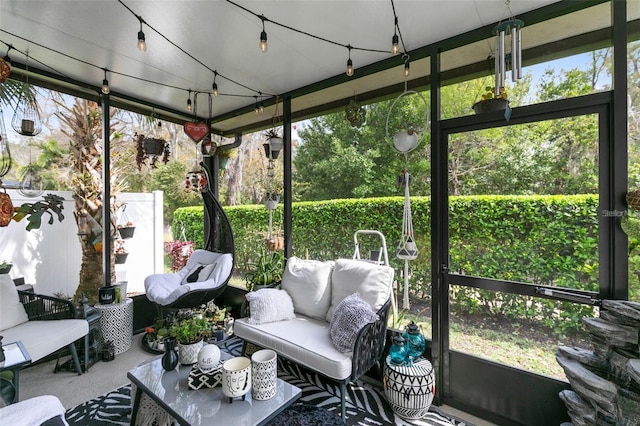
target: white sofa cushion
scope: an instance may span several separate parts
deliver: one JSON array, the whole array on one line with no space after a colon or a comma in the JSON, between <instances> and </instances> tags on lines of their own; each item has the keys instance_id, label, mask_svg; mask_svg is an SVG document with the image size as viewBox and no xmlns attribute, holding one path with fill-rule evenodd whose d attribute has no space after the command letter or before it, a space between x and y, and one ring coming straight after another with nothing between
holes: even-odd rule
<instances>
[{"instance_id":1,"label":"white sofa cushion","mask_svg":"<svg viewBox=\"0 0 640 426\"><path fill-rule=\"evenodd\" d=\"M151 301L161 305L165 306L175 301L181 296L193 290L201 290L214 289L224 285L230 276L233 265L233 259L232 254L228 253L223 254L201 250L196 250L192 255L184 268L175 273L163 274L153 274L147 277L144 282L147 298ZM207 280L190 283L182 285L183 280L197 263L208 264L215 264L213 271Z\"/></svg>"},{"instance_id":2,"label":"white sofa cushion","mask_svg":"<svg viewBox=\"0 0 640 426\"><path fill-rule=\"evenodd\" d=\"M50 354L87 335L89 330L88 323L85 319L65 319L63 320L41 320L27 321L16 326L2 331L3 340L3 344L14 342L20 340L31 357L32 363Z\"/></svg>"},{"instance_id":3,"label":"white sofa cushion","mask_svg":"<svg viewBox=\"0 0 640 426\"><path fill-rule=\"evenodd\" d=\"M8 274L0 274L0 331L7 329L28 321L28 316L22 304L19 299L15 284ZM5 343L10 341L4 340Z\"/></svg>"},{"instance_id":4,"label":"white sofa cushion","mask_svg":"<svg viewBox=\"0 0 640 426\"><path fill-rule=\"evenodd\" d=\"M272 288L266 288L247 293L245 297L249 303L250 315L248 322L252 324L259 324L282 321L291 319L295 317L292 299L286 291Z\"/></svg>"},{"instance_id":5,"label":"white sofa cushion","mask_svg":"<svg viewBox=\"0 0 640 426\"><path fill-rule=\"evenodd\" d=\"M360 330L368 324L379 320L379 316L372 310L371 306L360 297L358 293L354 293L341 301L335 309L332 320L330 324L330 336L334 345L339 351L344 353L353 351L356 338Z\"/></svg>"},{"instance_id":6,"label":"white sofa cushion","mask_svg":"<svg viewBox=\"0 0 640 426\"><path fill-rule=\"evenodd\" d=\"M329 336L329 323L323 320L319 320L300 315L290 320L256 325L249 323L247 318L237 319L234 324L234 334L259 346L272 349L281 355L296 363L312 369L334 379L341 380L348 378L351 374L352 361L350 353L341 353L333 345Z\"/></svg>"},{"instance_id":7,"label":"white sofa cushion","mask_svg":"<svg viewBox=\"0 0 640 426\"><path fill-rule=\"evenodd\" d=\"M331 273L335 262L331 261L304 260L297 257L291 257L287 259L286 267L282 277L281 288L286 291L290 295L293 302L295 312L307 316L318 319L324 320L326 316L331 303Z\"/></svg>"},{"instance_id":8,"label":"white sofa cushion","mask_svg":"<svg viewBox=\"0 0 640 426\"><path fill-rule=\"evenodd\" d=\"M331 304L326 317L327 322L331 322L335 309L342 300L353 293L359 293L362 299L370 305L374 312L378 311L390 297L393 284L394 272L393 268L384 265L380 265L360 260L346 259L337 259L333 268L331 279Z\"/></svg>"}]
</instances>

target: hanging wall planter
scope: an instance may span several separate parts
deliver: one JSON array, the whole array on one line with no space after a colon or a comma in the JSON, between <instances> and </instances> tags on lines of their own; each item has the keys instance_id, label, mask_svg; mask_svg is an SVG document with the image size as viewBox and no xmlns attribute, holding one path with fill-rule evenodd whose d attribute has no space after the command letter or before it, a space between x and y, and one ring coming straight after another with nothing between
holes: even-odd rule
<instances>
[{"instance_id":1,"label":"hanging wall planter","mask_svg":"<svg viewBox=\"0 0 640 426\"><path fill-rule=\"evenodd\" d=\"M129 253L116 253L115 256L115 264L124 264L126 261L128 254Z\"/></svg>"},{"instance_id":2,"label":"hanging wall planter","mask_svg":"<svg viewBox=\"0 0 640 426\"><path fill-rule=\"evenodd\" d=\"M493 99L488 99L477 102L471 107L477 115L478 114L495 111L504 110L507 108L509 101L506 99L498 98Z\"/></svg>"},{"instance_id":3,"label":"hanging wall planter","mask_svg":"<svg viewBox=\"0 0 640 426\"><path fill-rule=\"evenodd\" d=\"M118 231L120 235L120 238L124 239L128 239L133 237L135 231L135 227L133 226L123 226L118 228Z\"/></svg>"}]
</instances>

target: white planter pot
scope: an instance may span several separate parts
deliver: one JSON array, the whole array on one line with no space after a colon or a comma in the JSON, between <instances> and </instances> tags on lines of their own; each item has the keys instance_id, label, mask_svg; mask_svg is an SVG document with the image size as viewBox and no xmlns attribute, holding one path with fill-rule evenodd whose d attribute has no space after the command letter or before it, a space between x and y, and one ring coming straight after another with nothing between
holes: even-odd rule
<instances>
[{"instance_id":1,"label":"white planter pot","mask_svg":"<svg viewBox=\"0 0 640 426\"><path fill-rule=\"evenodd\" d=\"M198 354L200 350L204 345L204 341L202 340L198 342L193 344L180 344L178 353L179 355L179 362L184 365L190 365L195 364L198 360Z\"/></svg>"}]
</instances>

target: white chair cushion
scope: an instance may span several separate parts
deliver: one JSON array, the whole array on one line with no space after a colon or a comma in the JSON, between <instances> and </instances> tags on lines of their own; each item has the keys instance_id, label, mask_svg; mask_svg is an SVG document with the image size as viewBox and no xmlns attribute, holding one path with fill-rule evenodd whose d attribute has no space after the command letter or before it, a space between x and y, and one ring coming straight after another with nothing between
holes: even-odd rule
<instances>
[{"instance_id":1,"label":"white chair cushion","mask_svg":"<svg viewBox=\"0 0 640 426\"><path fill-rule=\"evenodd\" d=\"M265 288L257 291L247 293L245 297L249 303L250 315L248 322L252 324L261 324L271 322L276 322L291 319L295 317L292 299L286 291L272 288Z\"/></svg>"},{"instance_id":2,"label":"white chair cushion","mask_svg":"<svg viewBox=\"0 0 640 426\"><path fill-rule=\"evenodd\" d=\"M205 264L197 263L186 275L181 282L181 285L189 284L191 282L199 282L206 281L215 269L216 264ZM195 277L193 275L197 273Z\"/></svg>"},{"instance_id":3,"label":"white chair cushion","mask_svg":"<svg viewBox=\"0 0 640 426\"><path fill-rule=\"evenodd\" d=\"M28 321L28 316L23 306L20 302L14 282L8 274L0 274L0 331L7 329Z\"/></svg>"},{"instance_id":4,"label":"white chair cushion","mask_svg":"<svg viewBox=\"0 0 640 426\"><path fill-rule=\"evenodd\" d=\"M232 254L228 253L224 254L220 253L211 252L204 250L196 250L192 255L184 268L175 273L163 274L152 274L145 279L145 289L148 300L164 306L173 302L183 295L194 290L204 290L215 289L225 284L231 273L233 265L233 259ZM193 268L198 263L214 265L213 271L207 280L182 285L183 280Z\"/></svg>"},{"instance_id":5,"label":"white chair cushion","mask_svg":"<svg viewBox=\"0 0 640 426\"><path fill-rule=\"evenodd\" d=\"M286 291L290 295L293 302L295 312L307 316L318 319L324 320L326 316L331 303L331 287L330 283L333 266L335 262L331 261L304 260L296 257L291 257L287 259L286 266L282 279L281 288Z\"/></svg>"},{"instance_id":6,"label":"white chair cushion","mask_svg":"<svg viewBox=\"0 0 640 426\"><path fill-rule=\"evenodd\" d=\"M234 335L260 346L272 349L281 355L301 365L308 367L334 379L341 380L348 378L351 374L352 361L350 353L341 353L334 347L329 336L329 323L323 320L318 320L297 314L296 317L290 320L257 325L249 323L247 318L237 319L234 324Z\"/></svg>"},{"instance_id":7,"label":"white chair cushion","mask_svg":"<svg viewBox=\"0 0 640 426\"><path fill-rule=\"evenodd\" d=\"M362 299L370 305L374 312L378 311L390 297L392 289L394 274L393 268L384 265L380 265L360 260L346 259L337 259L332 272L331 283L331 304L326 317L327 322L331 322L334 310L343 299L354 293L359 293Z\"/></svg>"},{"instance_id":8,"label":"white chair cushion","mask_svg":"<svg viewBox=\"0 0 640 426\"><path fill-rule=\"evenodd\" d=\"M62 320L37 320L24 322L12 328L8 329L2 331L3 340L3 344L14 342L21 340L33 362L34 362L54 352L87 335L89 330L88 323L85 319L66 319Z\"/></svg>"}]
</instances>

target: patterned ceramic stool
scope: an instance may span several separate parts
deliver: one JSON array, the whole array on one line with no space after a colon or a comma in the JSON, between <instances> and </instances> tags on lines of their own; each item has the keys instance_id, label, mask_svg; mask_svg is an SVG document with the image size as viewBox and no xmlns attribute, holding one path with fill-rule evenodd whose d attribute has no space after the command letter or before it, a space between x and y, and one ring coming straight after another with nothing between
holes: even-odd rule
<instances>
[{"instance_id":1,"label":"patterned ceramic stool","mask_svg":"<svg viewBox=\"0 0 640 426\"><path fill-rule=\"evenodd\" d=\"M389 356L387 356L384 368L383 382L384 392L388 402L393 410L397 415L406 419L418 419L424 417L427 413L433 400L435 393L435 377L433 368L431 363L425 359L421 359L415 362L411 365L397 365L392 363Z\"/></svg>"},{"instance_id":2,"label":"patterned ceramic stool","mask_svg":"<svg viewBox=\"0 0 640 426\"><path fill-rule=\"evenodd\" d=\"M95 308L102 313L100 320L100 325L104 341L109 341L113 342L115 350L115 355L122 353L131 348L133 337L133 300L127 297L124 302L120 303L106 304L95 304Z\"/></svg>"}]
</instances>

